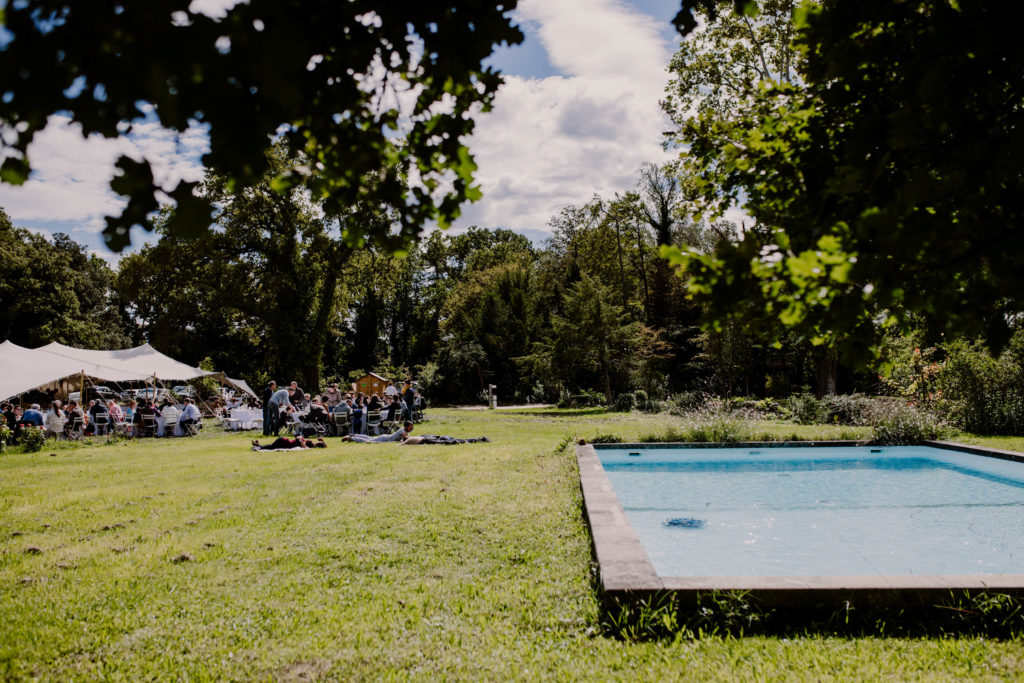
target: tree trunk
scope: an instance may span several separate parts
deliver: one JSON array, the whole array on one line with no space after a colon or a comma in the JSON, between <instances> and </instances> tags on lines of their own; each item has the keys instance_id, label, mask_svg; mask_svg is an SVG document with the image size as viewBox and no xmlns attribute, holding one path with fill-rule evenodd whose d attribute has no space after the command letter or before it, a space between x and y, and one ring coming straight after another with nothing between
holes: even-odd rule
<instances>
[{"instance_id":1,"label":"tree trunk","mask_svg":"<svg viewBox=\"0 0 1024 683\"><path fill-rule=\"evenodd\" d=\"M836 394L837 388L837 357L836 350L830 347L823 350L818 359L816 396L819 398L826 395L832 395Z\"/></svg>"}]
</instances>

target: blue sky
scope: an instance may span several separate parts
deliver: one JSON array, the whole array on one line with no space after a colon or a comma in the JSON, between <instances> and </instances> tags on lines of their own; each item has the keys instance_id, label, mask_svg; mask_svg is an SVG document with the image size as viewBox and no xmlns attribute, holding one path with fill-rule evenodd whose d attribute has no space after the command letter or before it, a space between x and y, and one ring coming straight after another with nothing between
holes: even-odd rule
<instances>
[{"instance_id":1,"label":"blue sky","mask_svg":"<svg viewBox=\"0 0 1024 683\"><path fill-rule=\"evenodd\" d=\"M630 188L640 163L668 159L659 142L667 121L657 105L667 79L665 68L678 39L670 22L679 8L679 0L520 0L515 16L527 37L523 45L499 49L490 60L507 78L491 112L477 118L477 131L469 143L479 166L477 177L485 196L480 202L466 206L455 230L471 226L511 228L539 241L548 233L548 221L565 205L587 202L595 193L607 197ZM35 173L23 187L0 186L0 203L17 225L45 233L64 232L102 256L113 259L100 238L104 216L120 210L121 201L107 189L115 159L122 153L149 158L154 164L158 179L173 187L177 179L198 180L202 171L196 162L206 146L205 134L197 129L176 137L152 124L142 124L130 140L86 139L64 119L56 116L29 150ZM193 8L205 7L214 15L235 0L193 0ZM148 234L136 229L132 243L146 242Z\"/></svg>"}]
</instances>

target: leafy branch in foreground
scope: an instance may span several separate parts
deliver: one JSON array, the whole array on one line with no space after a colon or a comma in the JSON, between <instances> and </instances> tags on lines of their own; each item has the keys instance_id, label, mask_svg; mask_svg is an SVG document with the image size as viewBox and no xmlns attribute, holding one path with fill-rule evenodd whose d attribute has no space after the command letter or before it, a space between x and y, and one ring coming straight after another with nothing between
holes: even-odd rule
<instances>
[{"instance_id":1,"label":"leafy branch in foreground","mask_svg":"<svg viewBox=\"0 0 1024 683\"><path fill-rule=\"evenodd\" d=\"M371 236L383 246L398 248L417 236L423 224L433 219L443 226L459 215L459 205L480 195L472 184L475 165L462 140L473 131L472 115L489 107L502 78L483 62L499 44L517 44L524 38L509 17L517 1L489 4L463 0L440 2L301 2L297 0L251 0L236 5L220 20L195 11L187 0L75 4L28 0L6 4L2 17L5 39L0 49L0 124L5 130L0 180L16 185L27 181L31 170L27 147L55 114L67 115L87 135L97 133L110 139L130 135L138 121L154 121L177 134L197 126L208 131L210 146L201 161L237 190L256 184L268 168L264 153L272 138L282 136L292 157L302 152L309 161L277 176L275 190L304 185L331 216L360 201L396 207L400 229L396 235L389 228ZM110 188L129 201L120 215L108 217L104 236L110 249L118 252L130 243L129 231L135 224L152 230L150 215L157 210L162 192L178 203L169 230L180 237L206 232L214 207L195 192L196 183L181 182L172 188L154 179L153 159L122 156ZM400 169L372 187L360 181L381 168ZM355 247L363 236L346 236Z\"/></svg>"},{"instance_id":2,"label":"leafy branch in foreground","mask_svg":"<svg viewBox=\"0 0 1024 683\"><path fill-rule=\"evenodd\" d=\"M1019 162L1024 146L1024 47L1014 36L1016 23L1005 5L974 0L956 3L920 0L912 2L831 3L796 13L796 42L805 56L804 84L768 83L729 120L702 114L687 121L679 137L690 144L686 159L699 178L696 195L708 216L740 204L761 227L711 254L669 249L663 252L687 274L691 294L710 305L712 320L747 314L763 327L781 323L820 343L838 343L854 358L876 347L885 329L906 324L914 315L927 316L938 327L966 336L983 335L995 351L1005 345L1024 301L1019 265L1024 255L1018 234L1024 213L1024 169Z\"/></svg>"}]
</instances>

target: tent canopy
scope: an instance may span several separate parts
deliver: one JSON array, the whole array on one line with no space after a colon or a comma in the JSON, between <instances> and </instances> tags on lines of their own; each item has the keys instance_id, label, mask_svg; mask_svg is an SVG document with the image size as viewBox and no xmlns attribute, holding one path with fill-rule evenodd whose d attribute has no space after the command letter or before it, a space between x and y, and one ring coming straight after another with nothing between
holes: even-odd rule
<instances>
[{"instance_id":1,"label":"tent canopy","mask_svg":"<svg viewBox=\"0 0 1024 683\"><path fill-rule=\"evenodd\" d=\"M131 349L107 351L79 349L54 342L37 349L30 349L5 341L0 346L0 397L7 398L62 381L86 376L93 380L113 382L157 380L166 381L180 380L186 381L217 374L187 365L161 353L147 343ZM225 378L227 382L255 396L251 389L242 381Z\"/></svg>"}]
</instances>

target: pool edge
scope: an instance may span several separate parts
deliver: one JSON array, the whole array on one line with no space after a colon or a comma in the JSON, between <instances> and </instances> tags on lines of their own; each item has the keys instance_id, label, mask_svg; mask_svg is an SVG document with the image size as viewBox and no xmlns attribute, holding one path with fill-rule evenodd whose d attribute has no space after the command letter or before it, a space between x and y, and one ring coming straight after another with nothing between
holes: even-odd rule
<instances>
[{"instance_id":1,"label":"pool edge","mask_svg":"<svg viewBox=\"0 0 1024 683\"><path fill-rule=\"evenodd\" d=\"M847 604L906 607L931 605L957 592L996 592L1024 598L1024 574L802 576L780 577L660 577L655 570L615 493L593 445L576 445L584 512L590 528L600 587L606 599L627 598L661 592L670 592L678 596L683 604L700 604L701 595L717 591L743 591L767 606L819 608ZM1024 463L1024 454L946 442L928 441L925 445ZM617 447L768 447L782 442L732 444L613 444ZM864 445L857 442L828 442L828 445ZM793 442L794 446L810 442Z\"/></svg>"}]
</instances>

